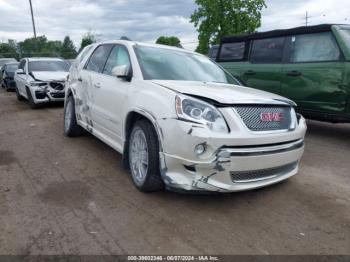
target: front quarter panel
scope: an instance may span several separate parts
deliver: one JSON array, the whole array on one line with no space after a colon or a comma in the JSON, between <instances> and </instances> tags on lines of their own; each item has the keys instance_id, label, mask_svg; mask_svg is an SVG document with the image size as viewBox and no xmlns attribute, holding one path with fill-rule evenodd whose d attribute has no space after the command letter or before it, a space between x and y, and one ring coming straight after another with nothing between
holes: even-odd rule
<instances>
[{"instance_id":1,"label":"front quarter panel","mask_svg":"<svg viewBox=\"0 0 350 262\"><path fill-rule=\"evenodd\" d=\"M130 91L129 98L129 109L127 113L134 111L143 111L152 116L156 120L158 121L165 118L176 118L175 105L175 100L176 92L170 90L155 84L150 81L146 80L134 79L133 84Z\"/></svg>"}]
</instances>

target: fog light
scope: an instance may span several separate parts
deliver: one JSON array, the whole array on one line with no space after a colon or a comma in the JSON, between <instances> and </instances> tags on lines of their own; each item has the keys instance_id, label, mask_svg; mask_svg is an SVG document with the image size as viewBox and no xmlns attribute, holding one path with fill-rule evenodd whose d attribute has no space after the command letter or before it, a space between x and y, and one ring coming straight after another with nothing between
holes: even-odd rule
<instances>
[{"instance_id":1,"label":"fog light","mask_svg":"<svg viewBox=\"0 0 350 262\"><path fill-rule=\"evenodd\" d=\"M202 155L205 151L206 148L204 144L200 144L196 145L194 150L197 155Z\"/></svg>"}]
</instances>

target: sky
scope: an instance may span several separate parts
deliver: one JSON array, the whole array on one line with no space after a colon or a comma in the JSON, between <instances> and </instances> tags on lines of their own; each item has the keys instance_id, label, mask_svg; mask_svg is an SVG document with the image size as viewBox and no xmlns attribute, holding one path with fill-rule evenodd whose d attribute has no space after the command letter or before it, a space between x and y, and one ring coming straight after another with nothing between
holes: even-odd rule
<instances>
[{"instance_id":1,"label":"sky","mask_svg":"<svg viewBox=\"0 0 350 262\"><path fill-rule=\"evenodd\" d=\"M32 0L37 31L37 35L45 35L50 40L63 40L65 35L69 35L78 48L82 37L88 31L98 35L98 40L118 39L122 36L126 36L133 40L148 42L154 42L160 35L174 35L179 37L185 48L195 50L197 43L197 32L190 20L190 16L196 8L194 0ZM262 31L300 26L305 24L306 10L309 14L309 24L330 23L350 23L350 0L266 0L267 7L262 11L262 24L258 31ZM0 0L0 41L4 42L8 39L14 39L20 41L33 36L29 4L29 0Z\"/></svg>"}]
</instances>

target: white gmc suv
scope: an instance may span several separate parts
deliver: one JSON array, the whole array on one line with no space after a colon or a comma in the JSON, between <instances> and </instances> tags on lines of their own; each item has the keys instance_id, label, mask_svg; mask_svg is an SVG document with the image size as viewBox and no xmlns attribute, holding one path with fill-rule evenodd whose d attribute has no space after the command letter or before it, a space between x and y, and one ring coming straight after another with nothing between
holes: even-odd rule
<instances>
[{"instance_id":1,"label":"white gmc suv","mask_svg":"<svg viewBox=\"0 0 350 262\"><path fill-rule=\"evenodd\" d=\"M69 69L69 64L63 60L58 58L23 58L19 64L18 69L15 73L14 79L16 83L16 89L17 99L21 102L24 98L28 100L32 108L37 108L39 105L51 102L55 102L64 101L65 93L65 82Z\"/></svg>"},{"instance_id":2,"label":"white gmc suv","mask_svg":"<svg viewBox=\"0 0 350 262\"><path fill-rule=\"evenodd\" d=\"M79 136L85 129L122 154L124 164L130 168L133 181L136 187L143 191L155 191L164 188L179 191L206 191L229 192L253 189L277 183L294 175L298 172L299 161L303 153L306 125L303 117L295 113L293 102L280 96L242 86L219 66L203 55L177 48L122 40L117 40L90 45L83 50L71 68L67 84L64 117L64 131L67 136Z\"/></svg>"}]
</instances>

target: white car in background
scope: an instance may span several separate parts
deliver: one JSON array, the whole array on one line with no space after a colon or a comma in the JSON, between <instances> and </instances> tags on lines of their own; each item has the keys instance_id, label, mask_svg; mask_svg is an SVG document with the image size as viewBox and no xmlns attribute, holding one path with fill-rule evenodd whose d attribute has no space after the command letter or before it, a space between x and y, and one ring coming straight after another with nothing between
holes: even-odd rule
<instances>
[{"instance_id":1,"label":"white car in background","mask_svg":"<svg viewBox=\"0 0 350 262\"><path fill-rule=\"evenodd\" d=\"M28 100L32 108L36 108L40 105L51 102L55 102L64 101L65 93L65 82L70 66L66 61L58 58L23 58L20 62L14 78L16 85L16 92L18 100L23 100L24 98Z\"/></svg>"},{"instance_id":2,"label":"white car in background","mask_svg":"<svg viewBox=\"0 0 350 262\"><path fill-rule=\"evenodd\" d=\"M77 136L86 130L122 154L124 164L130 168L133 181L136 187L143 191L155 191L164 188L181 191L206 191L229 192L253 189L277 183L297 174L300 159L303 153L306 124L304 118L295 112L293 102L280 96L250 88L239 86L235 79L207 57L184 49L119 40L90 45L83 50L71 68L67 86L64 114L64 131L67 136Z\"/></svg>"}]
</instances>

